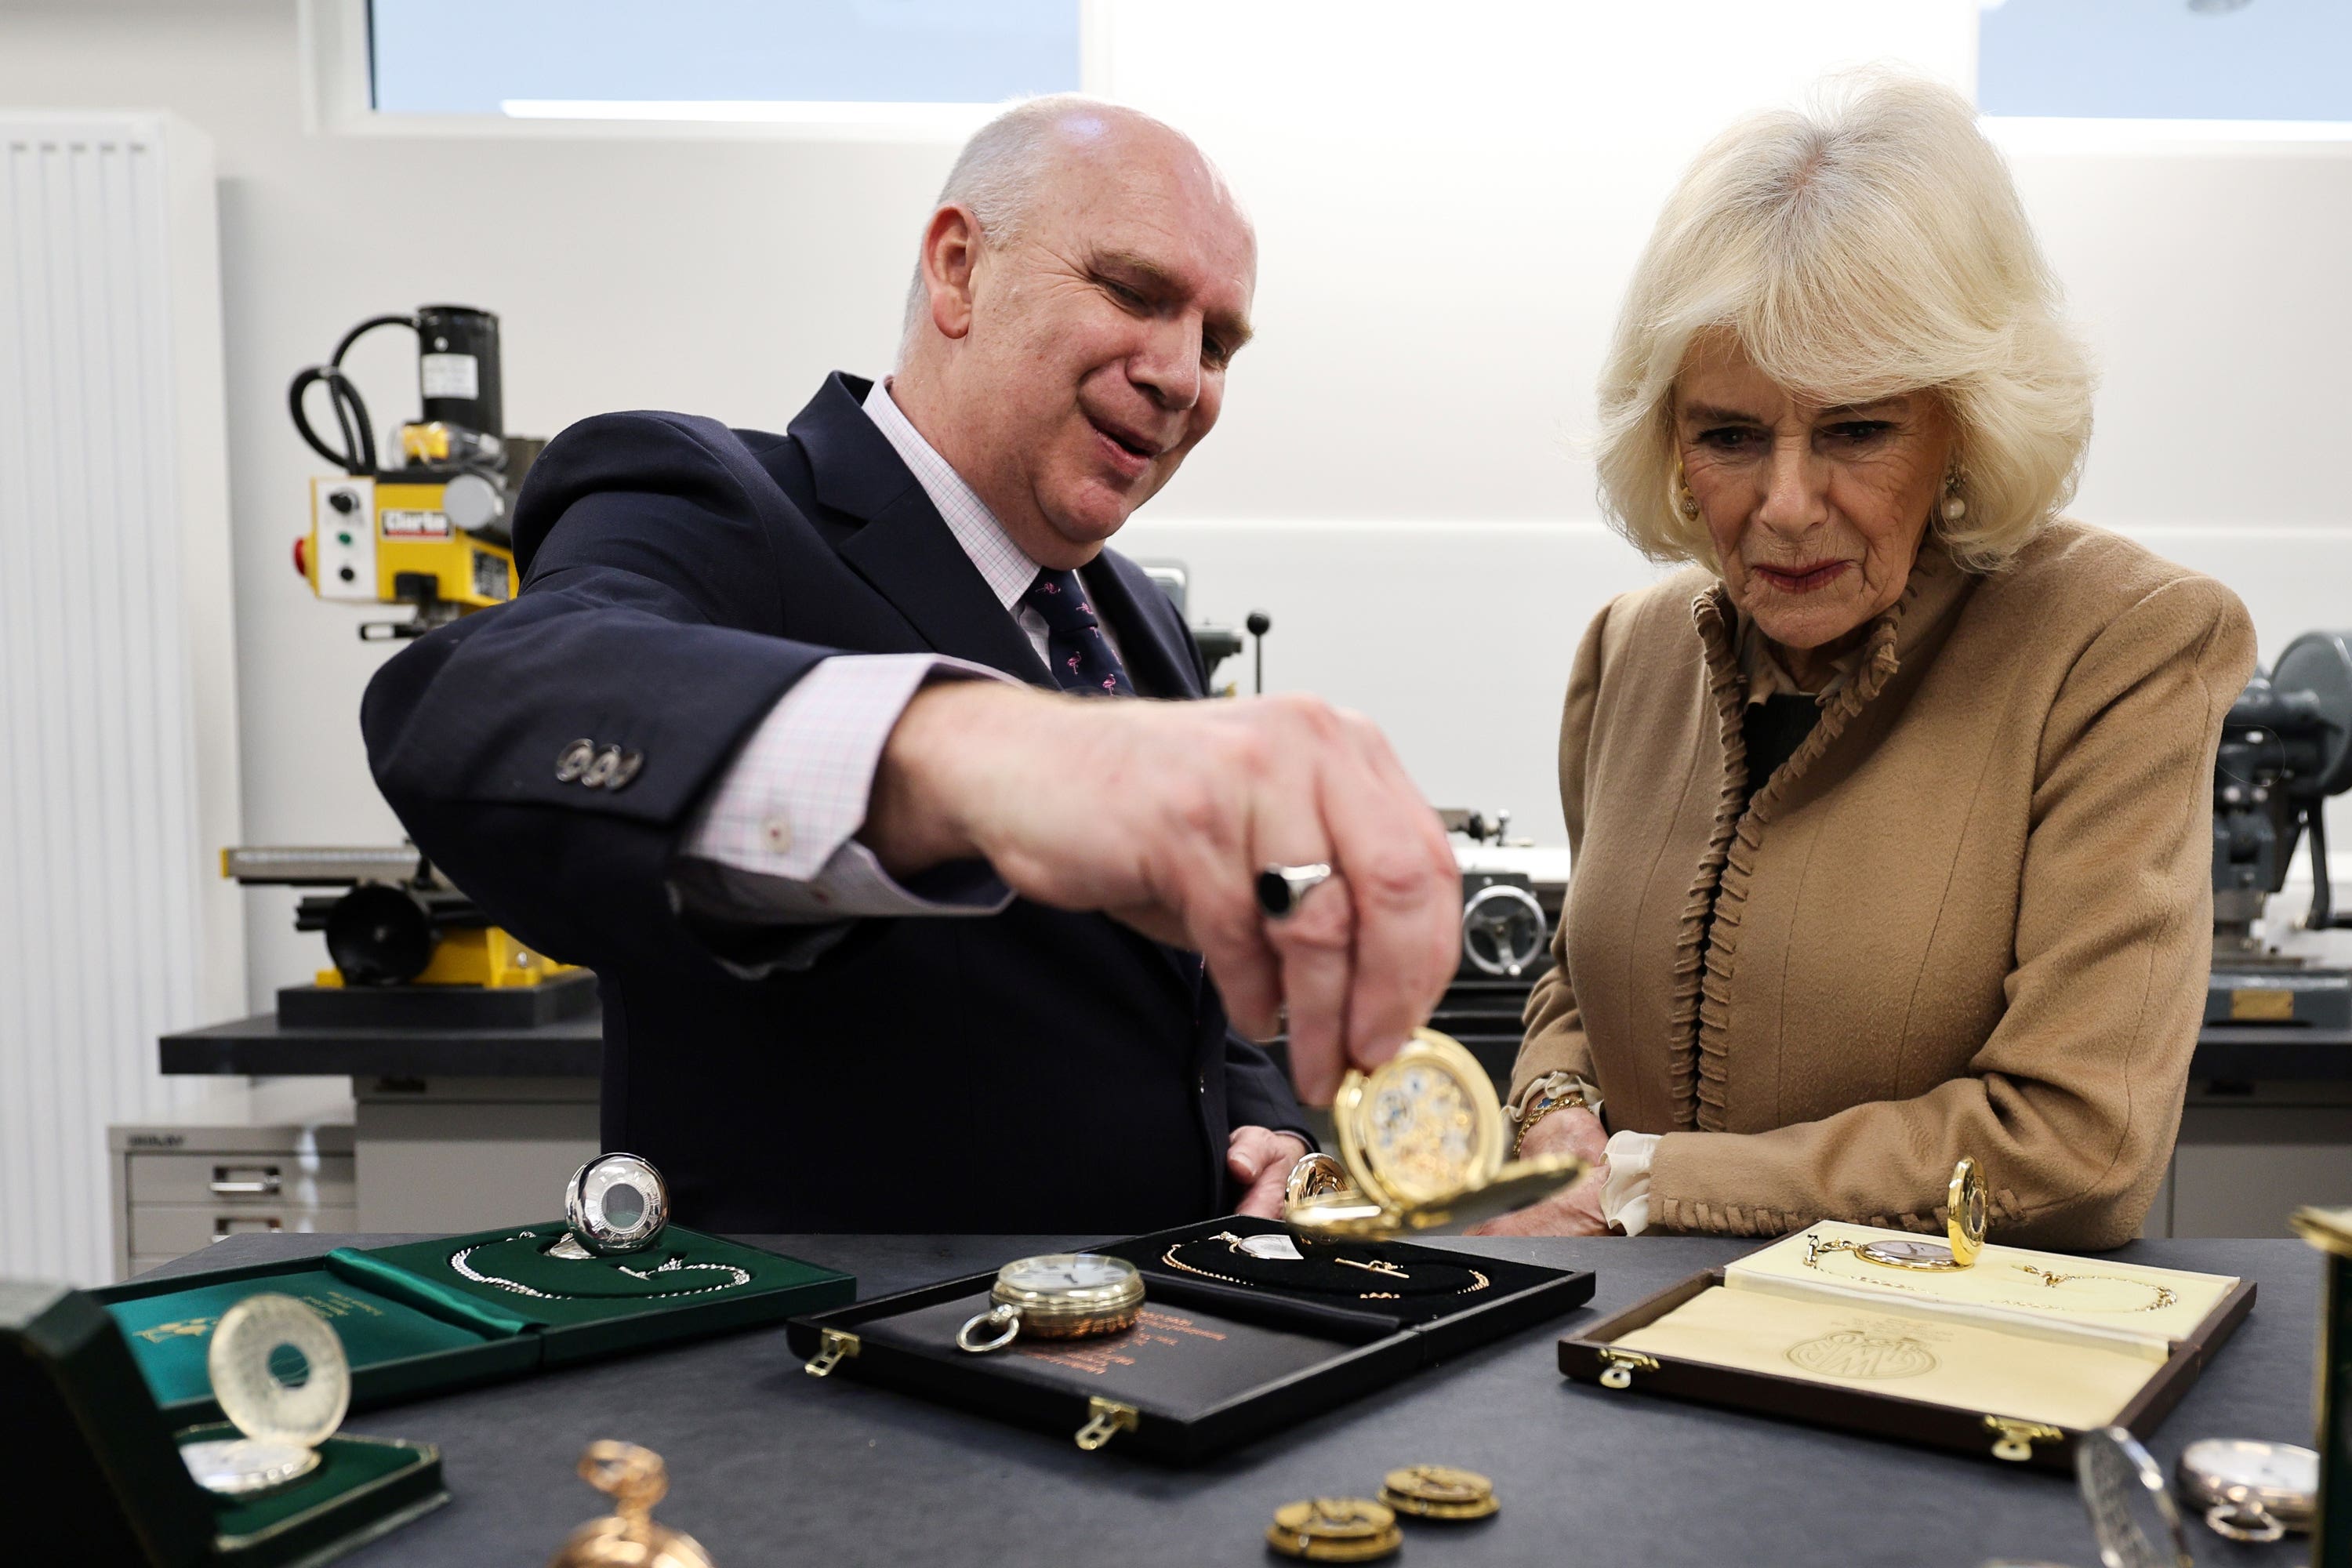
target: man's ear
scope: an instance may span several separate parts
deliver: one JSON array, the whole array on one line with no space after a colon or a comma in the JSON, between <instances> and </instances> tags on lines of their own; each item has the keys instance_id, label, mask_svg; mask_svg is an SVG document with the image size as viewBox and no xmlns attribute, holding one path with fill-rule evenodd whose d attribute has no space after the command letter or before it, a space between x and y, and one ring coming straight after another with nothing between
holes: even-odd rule
<instances>
[{"instance_id":1,"label":"man's ear","mask_svg":"<svg viewBox=\"0 0 2352 1568\"><path fill-rule=\"evenodd\" d=\"M972 322L975 277L982 242L979 226L971 210L960 205L948 205L937 210L927 226L922 250L922 271L933 325L941 335L953 341L968 335Z\"/></svg>"}]
</instances>

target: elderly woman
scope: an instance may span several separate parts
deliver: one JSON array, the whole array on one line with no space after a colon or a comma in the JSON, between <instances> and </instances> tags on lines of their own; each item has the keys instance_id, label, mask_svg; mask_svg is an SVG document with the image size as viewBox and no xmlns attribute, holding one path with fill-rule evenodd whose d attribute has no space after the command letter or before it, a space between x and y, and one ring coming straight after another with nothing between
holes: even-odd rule
<instances>
[{"instance_id":1,"label":"elderly woman","mask_svg":"<svg viewBox=\"0 0 2352 1568\"><path fill-rule=\"evenodd\" d=\"M2119 537L2054 515L2070 496L2090 428L2091 374L2055 312L2056 289L2004 167L1958 95L1922 81L1874 75L1843 79L1810 113L1771 113L1739 125L1702 153L1672 196L1640 261L1601 378L1601 488L1617 527L1646 555L1689 567L1605 606L1576 651L1560 738L1560 782L1575 865L1554 966L1531 996L1511 1100L1524 1150L1572 1149L1606 1163L1600 1178L1486 1227L1506 1232L1678 1231L1769 1237L1825 1218L1934 1231L1954 1162L1973 1155L1988 1176L1995 1231L2011 1242L2095 1249L2134 1236L2160 1182L2177 1129L2210 963L2210 786L2221 721L2254 663L2250 620L2229 590Z\"/></svg>"}]
</instances>

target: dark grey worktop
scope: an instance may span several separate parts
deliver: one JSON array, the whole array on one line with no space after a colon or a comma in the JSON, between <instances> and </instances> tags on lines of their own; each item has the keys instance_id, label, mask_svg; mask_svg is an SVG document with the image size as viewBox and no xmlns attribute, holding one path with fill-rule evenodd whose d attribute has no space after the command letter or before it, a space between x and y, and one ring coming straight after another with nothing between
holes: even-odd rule
<instances>
[{"instance_id":1,"label":"dark grey worktop","mask_svg":"<svg viewBox=\"0 0 2352 1568\"><path fill-rule=\"evenodd\" d=\"M1555 1337L1755 1245L1682 1237L1442 1241L1504 1256L1600 1272L1593 1305L1192 1470L1171 1468L982 1418L849 1382L806 1378L776 1328L360 1415L352 1429L441 1445L451 1504L346 1560L356 1564L542 1563L572 1527L604 1510L572 1468L589 1440L620 1437L659 1450L671 1467L671 1492L656 1517L697 1536L723 1568L793 1563L1269 1564L1262 1532L1280 1503L1318 1494L1373 1495L1385 1469L1420 1461L1462 1465L1493 1476L1504 1508L1492 1521L1453 1530L1414 1526L1395 1562L1428 1568L1503 1563L1946 1565L1970 1568L1995 1555L2093 1565L2098 1559L2073 1486L2052 1475L1569 1383L1555 1369ZM2320 1257L2294 1240L2137 1242L2114 1256L2149 1264L2245 1276L2259 1284L2254 1311L2150 1445L2168 1472L2186 1441L2214 1434L2310 1443ZM1070 1237L749 1237L742 1240L856 1271L863 1295L880 1294L1074 1242ZM413 1237L237 1236L156 1272L186 1272ZM2196 1524L2193 1548L2201 1565L2305 1562L2307 1541L2237 1547Z\"/></svg>"},{"instance_id":2,"label":"dark grey worktop","mask_svg":"<svg viewBox=\"0 0 2352 1568\"><path fill-rule=\"evenodd\" d=\"M165 1036L160 1039L160 1070L165 1074L280 1076L396 1077L598 1078L602 1060L601 1013L592 1010L587 1015L530 1027L452 1029L445 1028L303 1029L281 1027L275 1012Z\"/></svg>"},{"instance_id":3,"label":"dark grey worktop","mask_svg":"<svg viewBox=\"0 0 2352 1568\"><path fill-rule=\"evenodd\" d=\"M265 1076L595 1078L601 1063L601 1015L591 1014L527 1029L294 1029L281 1027L273 1013L162 1037L159 1066L165 1074L223 1074ZM2192 1080L2236 1082L2341 1081L2352 1078L2352 1035L2279 1026L2220 1025L2204 1028L2191 1068Z\"/></svg>"}]
</instances>

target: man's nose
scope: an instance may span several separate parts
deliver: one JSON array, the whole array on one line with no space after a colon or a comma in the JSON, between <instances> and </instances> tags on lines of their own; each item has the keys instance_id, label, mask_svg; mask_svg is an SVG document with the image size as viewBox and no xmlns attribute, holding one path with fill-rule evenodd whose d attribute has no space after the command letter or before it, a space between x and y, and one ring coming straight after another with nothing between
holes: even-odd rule
<instances>
[{"instance_id":1,"label":"man's nose","mask_svg":"<svg viewBox=\"0 0 2352 1568\"><path fill-rule=\"evenodd\" d=\"M1202 387L1202 323L1196 319L1181 317L1151 322L1147 342L1129 359L1129 378L1144 391L1159 407L1171 411L1188 409L1199 403Z\"/></svg>"},{"instance_id":2,"label":"man's nose","mask_svg":"<svg viewBox=\"0 0 2352 1568\"><path fill-rule=\"evenodd\" d=\"M1827 464L1818 459L1808 441L1776 441L1765 474L1765 491L1757 514L1757 521L1776 531L1796 532L1816 526L1827 519Z\"/></svg>"}]
</instances>

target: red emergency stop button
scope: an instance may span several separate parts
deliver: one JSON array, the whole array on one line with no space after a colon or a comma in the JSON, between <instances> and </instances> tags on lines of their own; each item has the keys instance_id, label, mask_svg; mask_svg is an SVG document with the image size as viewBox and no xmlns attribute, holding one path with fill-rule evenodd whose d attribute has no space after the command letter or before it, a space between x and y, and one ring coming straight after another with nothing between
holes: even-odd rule
<instances>
[{"instance_id":1,"label":"red emergency stop button","mask_svg":"<svg viewBox=\"0 0 2352 1568\"><path fill-rule=\"evenodd\" d=\"M297 573L307 579L310 574L307 559L308 550L308 536L298 536L293 545L293 560Z\"/></svg>"}]
</instances>

